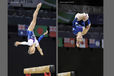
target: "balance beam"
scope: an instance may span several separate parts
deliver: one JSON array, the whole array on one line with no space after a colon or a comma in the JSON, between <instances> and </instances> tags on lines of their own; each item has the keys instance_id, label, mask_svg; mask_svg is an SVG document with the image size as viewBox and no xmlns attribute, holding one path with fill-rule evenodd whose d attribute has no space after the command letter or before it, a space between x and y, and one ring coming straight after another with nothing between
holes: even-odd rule
<instances>
[{"instance_id":1,"label":"balance beam","mask_svg":"<svg viewBox=\"0 0 114 76\"><path fill-rule=\"evenodd\" d=\"M75 72L73 71L69 72L58 73L57 76L75 76Z\"/></svg>"},{"instance_id":2,"label":"balance beam","mask_svg":"<svg viewBox=\"0 0 114 76\"><path fill-rule=\"evenodd\" d=\"M43 74L44 72L44 76L50 76L52 75L50 74L55 72L55 66L53 65L48 65L44 66L34 67L28 68L24 68L24 74L26 74L26 76L31 76L31 74Z\"/></svg>"}]
</instances>

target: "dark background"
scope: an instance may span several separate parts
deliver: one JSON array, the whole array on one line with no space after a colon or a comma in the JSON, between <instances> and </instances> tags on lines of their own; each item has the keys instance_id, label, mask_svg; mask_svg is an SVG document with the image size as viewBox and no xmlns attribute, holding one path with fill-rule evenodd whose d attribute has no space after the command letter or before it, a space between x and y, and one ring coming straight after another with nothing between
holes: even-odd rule
<instances>
[{"instance_id":1,"label":"dark background","mask_svg":"<svg viewBox=\"0 0 114 76\"><path fill-rule=\"evenodd\" d=\"M55 65L56 63L56 52L55 54L56 50L55 52L56 48L56 40L54 39L48 38L44 38L42 41L41 39L40 45L43 50L44 54L44 56L41 56L39 52L36 50L35 54L31 55L28 54L28 46L20 46L16 47L14 46L14 42L18 40L19 41L23 41L27 39L23 38L22 38L15 35L10 35L10 37L8 39L8 75L11 76L24 76L23 71L24 68L33 67L41 66L46 65Z\"/></svg>"},{"instance_id":2,"label":"dark background","mask_svg":"<svg viewBox=\"0 0 114 76\"><path fill-rule=\"evenodd\" d=\"M58 2L67 2L78 5L86 5L99 6L103 6L103 0L58 0Z\"/></svg>"},{"instance_id":3,"label":"dark background","mask_svg":"<svg viewBox=\"0 0 114 76\"><path fill-rule=\"evenodd\" d=\"M74 76L103 76L103 49L98 48L94 49L86 48L86 49L70 48L59 48L58 51L59 49L58 56L58 60L59 58L58 62L59 66L58 64L59 72L75 71L75 73L76 75Z\"/></svg>"},{"instance_id":4,"label":"dark background","mask_svg":"<svg viewBox=\"0 0 114 76\"><path fill-rule=\"evenodd\" d=\"M28 54L28 46L21 46L15 47L14 44L15 41L27 41L27 37L25 36L18 36L18 24L24 24L29 25L32 19L33 14L36 8L36 5L32 7L31 5L27 7L23 7L23 4L22 4L18 6L13 5L11 2L16 1L18 2L18 0L9 0L8 3L8 76L24 76L23 69L25 68L41 66L46 65L55 65L56 68L56 38L46 37L45 37L41 40L40 45L44 53L44 56L41 56L39 52L36 50L35 54L31 55ZM39 12L37 21L37 25L44 25L48 27L51 26L56 26L56 11L54 7L44 8L45 4L43 4ZM32 2L31 1L36 4L39 2L37 2L38 0L35 2L34 1L34 0L28 1ZM38 76L43 76L43 74L41 74ZM55 76L55 72L54 74L51 75L54 76ZM27 3L28 2L24 3L27 4ZM35 74L36 76L38 75L36 74ZM23 0L19 0L21 1Z\"/></svg>"}]
</instances>

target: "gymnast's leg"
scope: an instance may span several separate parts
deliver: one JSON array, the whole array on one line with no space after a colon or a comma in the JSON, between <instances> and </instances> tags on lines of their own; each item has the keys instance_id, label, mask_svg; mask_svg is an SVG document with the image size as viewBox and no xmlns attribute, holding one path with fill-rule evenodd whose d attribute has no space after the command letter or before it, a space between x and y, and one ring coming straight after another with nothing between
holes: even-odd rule
<instances>
[{"instance_id":1,"label":"gymnast's leg","mask_svg":"<svg viewBox=\"0 0 114 76\"><path fill-rule=\"evenodd\" d=\"M37 7L33 15L33 18L31 23L29 27L28 28L29 31L33 31L34 28L36 24L37 18L38 13L41 7L42 3L39 3L37 6Z\"/></svg>"}]
</instances>

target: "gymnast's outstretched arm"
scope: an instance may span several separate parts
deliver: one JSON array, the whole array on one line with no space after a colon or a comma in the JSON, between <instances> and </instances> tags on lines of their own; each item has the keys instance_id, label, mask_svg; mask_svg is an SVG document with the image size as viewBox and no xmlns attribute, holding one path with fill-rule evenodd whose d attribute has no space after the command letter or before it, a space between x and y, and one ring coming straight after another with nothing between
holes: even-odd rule
<instances>
[{"instance_id":1,"label":"gymnast's outstretched arm","mask_svg":"<svg viewBox=\"0 0 114 76\"><path fill-rule=\"evenodd\" d=\"M37 47L37 49L42 56L44 55L44 54L39 44Z\"/></svg>"},{"instance_id":2,"label":"gymnast's outstretched arm","mask_svg":"<svg viewBox=\"0 0 114 76\"><path fill-rule=\"evenodd\" d=\"M44 54L39 44L37 47L37 49L43 57ZM40 42L41 39L47 34L48 34L48 29L45 33L38 38L38 42Z\"/></svg>"}]
</instances>

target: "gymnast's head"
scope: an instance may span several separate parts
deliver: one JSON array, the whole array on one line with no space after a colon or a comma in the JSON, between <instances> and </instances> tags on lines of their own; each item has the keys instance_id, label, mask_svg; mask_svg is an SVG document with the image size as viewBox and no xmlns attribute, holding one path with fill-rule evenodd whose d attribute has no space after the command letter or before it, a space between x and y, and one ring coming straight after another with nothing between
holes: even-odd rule
<instances>
[{"instance_id":1,"label":"gymnast's head","mask_svg":"<svg viewBox=\"0 0 114 76\"><path fill-rule=\"evenodd\" d=\"M33 54L35 53L35 46L31 45L33 46L30 46L28 50L28 54L32 55Z\"/></svg>"},{"instance_id":2,"label":"gymnast's head","mask_svg":"<svg viewBox=\"0 0 114 76\"><path fill-rule=\"evenodd\" d=\"M83 19L83 21L87 21L89 17L87 13L82 13Z\"/></svg>"}]
</instances>

